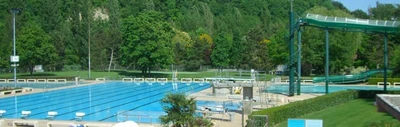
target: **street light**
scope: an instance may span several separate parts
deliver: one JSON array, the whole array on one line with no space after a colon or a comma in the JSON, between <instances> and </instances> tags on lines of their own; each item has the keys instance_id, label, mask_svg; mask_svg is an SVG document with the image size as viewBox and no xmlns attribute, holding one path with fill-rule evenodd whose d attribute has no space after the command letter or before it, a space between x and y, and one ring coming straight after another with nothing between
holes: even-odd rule
<instances>
[{"instance_id":1,"label":"street light","mask_svg":"<svg viewBox=\"0 0 400 127\"><path fill-rule=\"evenodd\" d=\"M11 65L14 67L14 90L17 86L16 81L17 83L16 74L16 68L18 64L17 64L19 61L19 56L16 56L16 49L15 42L16 44L15 30L16 32L15 27L15 17L16 13L19 13L20 11L20 9L16 8L12 8L11 11L13 15L13 56L10 57L10 61L14 64ZM14 96L15 104L15 114L16 116L18 111L17 108L17 96Z\"/></svg>"}]
</instances>

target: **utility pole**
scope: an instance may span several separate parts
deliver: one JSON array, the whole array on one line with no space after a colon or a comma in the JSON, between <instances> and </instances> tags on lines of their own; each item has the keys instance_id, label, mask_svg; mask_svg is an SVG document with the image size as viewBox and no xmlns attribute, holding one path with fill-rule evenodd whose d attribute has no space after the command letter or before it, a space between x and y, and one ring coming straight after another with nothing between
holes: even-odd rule
<instances>
[{"instance_id":1,"label":"utility pole","mask_svg":"<svg viewBox=\"0 0 400 127\"><path fill-rule=\"evenodd\" d=\"M291 0L290 6L289 17L289 65L288 63L289 71L289 90L288 92L289 96L294 96L294 76L295 68L294 63L295 59L294 48L294 26L293 28L294 22L293 5L293 0Z\"/></svg>"},{"instance_id":2,"label":"utility pole","mask_svg":"<svg viewBox=\"0 0 400 127\"><path fill-rule=\"evenodd\" d=\"M16 56L16 37L15 30L16 32L15 25L15 15L20 12L20 9L14 8L13 7L11 11L13 15L13 22L12 20L13 26L13 56L10 57L11 60L10 60L12 63L13 68L14 66L14 89L17 88L16 70L16 68L18 64L17 64L19 61L19 56ZM17 96L14 96L15 104L15 114L16 116L18 111L17 100Z\"/></svg>"},{"instance_id":3,"label":"utility pole","mask_svg":"<svg viewBox=\"0 0 400 127\"><path fill-rule=\"evenodd\" d=\"M91 23L90 21L92 17L91 13L90 12L90 6L89 4L88 11L88 77L90 80L91 76L91 61L90 48L90 44L91 32L91 28L90 23Z\"/></svg>"}]
</instances>

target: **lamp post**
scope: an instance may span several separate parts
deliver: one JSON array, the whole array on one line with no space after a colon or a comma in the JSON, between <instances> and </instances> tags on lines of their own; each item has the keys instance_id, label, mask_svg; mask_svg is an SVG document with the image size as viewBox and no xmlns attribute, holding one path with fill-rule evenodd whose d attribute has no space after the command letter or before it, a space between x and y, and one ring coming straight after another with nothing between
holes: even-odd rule
<instances>
[{"instance_id":1,"label":"lamp post","mask_svg":"<svg viewBox=\"0 0 400 127\"><path fill-rule=\"evenodd\" d=\"M16 13L19 13L20 11L20 9L14 8L12 8L11 11L13 15L13 56L10 57L11 60L9 60L13 63L12 65L14 68L14 88L18 87L17 86L16 81L17 83L16 78L16 70L17 64L19 61L19 56L16 56L16 47L15 45L16 41L15 30L16 32L15 27L15 17ZM15 115L16 115L18 111L17 106L18 108L17 103L17 96L14 96L15 104Z\"/></svg>"}]
</instances>

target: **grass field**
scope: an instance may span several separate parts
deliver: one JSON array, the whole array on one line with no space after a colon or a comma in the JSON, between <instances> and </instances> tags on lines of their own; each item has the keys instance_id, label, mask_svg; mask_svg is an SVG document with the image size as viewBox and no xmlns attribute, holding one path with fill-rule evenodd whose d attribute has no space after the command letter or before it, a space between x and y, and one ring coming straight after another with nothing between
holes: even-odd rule
<instances>
[{"instance_id":1,"label":"grass field","mask_svg":"<svg viewBox=\"0 0 400 127\"><path fill-rule=\"evenodd\" d=\"M324 127L362 127L369 126L374 123L378 123L379 124L383 122L394 123L398 123L399 121L393 117L386 113L377 112L377 108L373 104L374 100L370 100L358 99L341 105L326 109L319 112L312 113L299 118L300 119L322 119L323 121ZM287 121L277 126L279 127L287 127Z\"/></svg>"},{"instance_id":2,"label":"grass field","mask_svg":"<svg viewBox=\"0 0 400 127\"><path fill-rule=\"evenodd\" d=\"M132 77L130 78L141 77L166 78L172 78L172 72L154 71L151 72L151 74L144 75L139 71L115 71L107 72L91 71L91 79L98 78L119 79L126 77ZM215 71L206 71L202 72L178 72L177 78L196 78L215 77L219 77L240 78L250 78L250 73L246 72L241 73L237 72L226 72L218 73ZM32 76L28 73L19 73L18 72L17 77L29 78L29 77L45 77L43 78L50 77L79 77L84 79L88 79L88 71L64 71L62 72L35 72ZM267 75L261 74L257 77L261 80L269 80L274 76L270 75ZM13 77L13 73L2 73L4 74L0 74L0 78L11 78Z\"/></svg>"}]
</instances>

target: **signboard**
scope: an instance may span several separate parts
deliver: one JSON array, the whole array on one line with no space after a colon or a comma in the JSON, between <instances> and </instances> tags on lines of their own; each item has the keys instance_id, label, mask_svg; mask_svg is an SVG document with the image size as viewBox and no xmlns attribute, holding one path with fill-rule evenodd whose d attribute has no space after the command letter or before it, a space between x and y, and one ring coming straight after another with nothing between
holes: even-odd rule
<instances>
[{"instance_id":1,"label":"signboard","mask_svg":"<svg viewBox=\"0 0 400 127\"><path fill-rule=\"evenodd\" d=\"M10 61L13 62L19 62L19 56L10 56Z\"/></svg>"},{"instance_id":2,"label":"signboard","mask_svg":"<svg viewBox=\"0 0 400 127\"><path fill-rule=\"evenodd\" d=\"M288 127L323 127L323 120L319 120L303 119L289 119L288 122Z\"/></svg>"}]
</instances>

